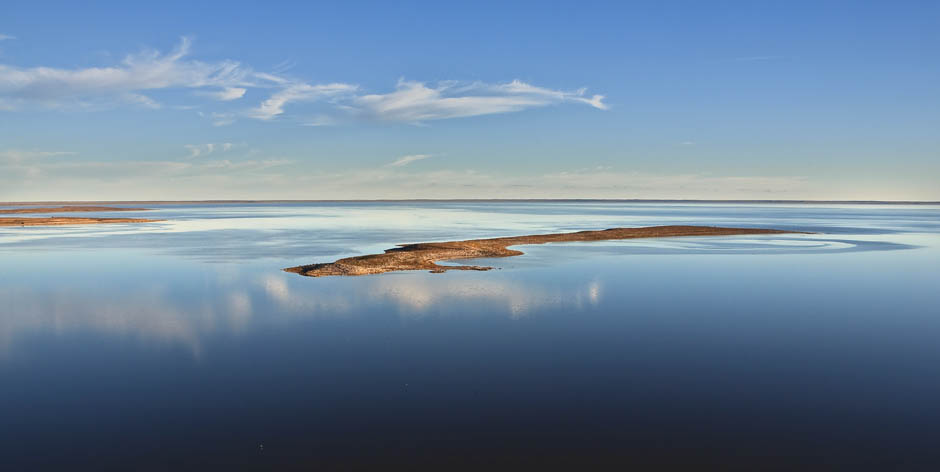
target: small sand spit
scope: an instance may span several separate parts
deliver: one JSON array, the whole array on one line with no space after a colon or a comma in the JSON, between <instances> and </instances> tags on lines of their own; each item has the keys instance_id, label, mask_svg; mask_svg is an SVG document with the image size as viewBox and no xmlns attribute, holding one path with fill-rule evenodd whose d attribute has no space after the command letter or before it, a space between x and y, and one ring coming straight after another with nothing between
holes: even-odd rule
<instances>
[{"instance_id":1,"label":"small sand spit","mask_svg":"<svg viewBox=\"0 0 940 472\"><path fill-rule=\"evenodd\" d=\"M508 249L509 246L558 242L590 241L687 236L709 236L794 233L790 231L769 229L712 227L706 226L656 226L639 228L618 228L596 231L588 231L460 241L407 244L386 250L383 254L377 254L345 258L334 262L298 266L284 269L285 271L313 277L330 276L355 276L407 270L427 270L437 273L449 270L490 270L491 267L466 265L456 266L439 266L435 261L517 256L524 252Z\"/></svg>"},{"instance_id":2,"label":"small sand spit","mask_svg":"<svg viewBox=\"0 0 940 472\"><path fill-rule=\"evenodd\" d=\"M35 217L31 218L0 218L0 227L9 226L49 226L72 225L98 224L117 223L142 223L164 221L155 219L125 218L98 218L76 217Z\"/></svg>"}]
</instances>

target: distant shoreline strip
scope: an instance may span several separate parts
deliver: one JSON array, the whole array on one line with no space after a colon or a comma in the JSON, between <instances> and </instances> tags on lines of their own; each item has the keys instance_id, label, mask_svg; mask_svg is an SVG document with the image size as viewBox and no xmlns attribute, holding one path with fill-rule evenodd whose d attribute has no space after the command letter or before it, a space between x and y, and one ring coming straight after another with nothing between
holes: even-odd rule
<instances>
[{"instance_id":1,"label":"distant shoreline strip","mask_svg":"<svg viewBox=\"0 0 940 472\"><path fill-rule=\"evenodd\" d=\"M0 227L54 226L73 225L103 224L118 223L140 223L159 222L165 220L153 219L129 218L98 218L76 217L34 217L30 218L0 218Z\"/></svg>"},{"instance_id":2,"label":"distant shoreline strip","mask_svg":"<svg viewBox=\"0 0 940 472\"><path fill-rule=\"evenodd\" d=\"M835 204L858 205L940 205L940 201L890 201L868 200L707 200L685 199L333 199L311 200L249 200L126 200L104 201L20 201L0 202L0 206L70 205L114 204L130 204L134 205L147 204L172 205L193 204L266 204L289 203L490 203L647 203L726 204ZM120 207L110 211L121 211Z\"/></svg>"}]
</instances>

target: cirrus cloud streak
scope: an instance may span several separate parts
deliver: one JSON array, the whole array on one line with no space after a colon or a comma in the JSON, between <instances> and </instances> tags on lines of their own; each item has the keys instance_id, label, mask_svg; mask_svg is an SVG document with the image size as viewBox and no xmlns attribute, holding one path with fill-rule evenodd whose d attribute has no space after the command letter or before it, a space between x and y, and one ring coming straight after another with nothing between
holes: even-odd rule
<instances>
[{"instance_id":1,"label":"cirrus cloud streak","mask_svg":"<svg viewBox=\"0 0 940 472\"><path fill-rule=\"evenodd\" d=\"M157 109L159 104L142 93L153 90L183 88L195 89L216 88L215 99L228 100L237 98L244 94L243 87L260 85L258 78L251 69L235 61L228 60L212 63L183 59L190 53L191 41L183 37L179 45L172 51L166 54L151 50L129 55L119 64L114 66L67 69L41 66L27 68L0 64L0 97L22 107L34 104L56 107L69 104L78 105L108 101L138 104Z\"/></svg>"},{"instance_id":2,"label":"cirrus cloud streak","mask_svg":"<svg viewBox=\"0 0 940 472\"><path fill-rule=\"evenodd\" d=\"M192 44L190 39L183 37L175 48L166 54L152 49L130 54L116 65L70 69L44 66L28 67L0 64L0 111L14 111L36 107L50 108L71 107L99 108L129 105L152 109L168 108L151 94L158 91L193 90L186 97L202 97L210 102L232 102L244 100L250 90L260 89L267 97L253 107L202 112L202 116L212 116L214 125L225 126L243 118L271 121L287 113L289 108L303 104L317 108L317 119L302 124L337 124L360 120L420 124L430 121L516 112L534 108L565 104L580 104L603 110L609 109L603 95L588 95L585 88L567 91L537 86L517 80L501 83L446 81L434 83L400 79L394 89L388 92L365 91L358 84L344 82L310 83L301 79L255 70L234 60L205 62L189 58ZM186 103L169 108L182 109L193 108L191 103ZM310 112L301 108L300 113Z\"/></svg>"}]
</instances>

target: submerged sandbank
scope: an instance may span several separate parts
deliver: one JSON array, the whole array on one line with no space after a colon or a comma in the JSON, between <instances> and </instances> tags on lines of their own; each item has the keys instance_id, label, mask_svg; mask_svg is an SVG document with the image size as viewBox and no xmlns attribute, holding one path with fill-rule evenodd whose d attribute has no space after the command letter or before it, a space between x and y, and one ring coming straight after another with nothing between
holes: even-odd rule
<instances>
[{"instance_id":1,"label":"submerged sandbank","mask_svg":"<svg viewBox=\"0 0 940 472\"><path fill-rule=\"evenodd\" d=\"M596 231L587 231L459 241L406 244L387 250L382 254L377 254L344 258L331 263L319 263L286 268L285 271L313 277L328 276L355 276L407 270L427 270L437 273L449 270L489 270L493 267L465 265L455 266L439 266L436 261L501 257L521 255L521 251L508 249L509 246L558 242L594 241L643 238L689 236L708 236L795 233L791 231L753 228L732 228L701 226L656 226L639 228L618 228Z\"/></svg>"}]
</instances>

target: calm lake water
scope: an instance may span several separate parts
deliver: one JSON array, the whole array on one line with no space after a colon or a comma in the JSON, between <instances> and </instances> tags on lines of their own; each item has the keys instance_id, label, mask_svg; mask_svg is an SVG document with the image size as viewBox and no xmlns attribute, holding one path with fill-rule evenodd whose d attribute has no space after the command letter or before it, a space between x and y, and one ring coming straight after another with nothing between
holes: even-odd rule
<instances>
[{"instance_id":1,"label":"calm lake water","mask_svg":"<svg viewBox=\"0 0 940 472\"><path fill-rule=\"evenodd\" d=\"M428 467L579 466L615 463L655 468L716 466L752 470L807 468L817 470L940 470L940 205L639 204L616 202L389 203L148 205L154 212L93 213L97 216L140 216L167 220L151 224L0 229L0 470L280 470L415 464ZM306 278L280 271L284 267L379 251L399 243L662 224L694 224L792 229L817 234L684 238L523 246L524 256L476 262L499 268L490 272L399 273L347 278Z\"/></svg>"}]
</instances>

